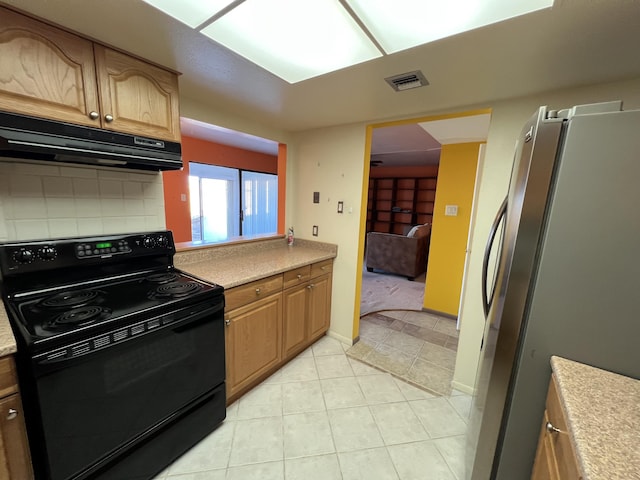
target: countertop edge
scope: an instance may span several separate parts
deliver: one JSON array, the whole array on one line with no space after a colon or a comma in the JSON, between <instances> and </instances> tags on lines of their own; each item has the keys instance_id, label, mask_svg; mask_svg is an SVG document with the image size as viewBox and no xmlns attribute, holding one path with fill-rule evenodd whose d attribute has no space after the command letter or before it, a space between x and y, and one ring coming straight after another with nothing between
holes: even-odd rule
<instances>
[{"instance_id":1,"label":"countertop edge","mask_svg":"<svg viewBox=\"0 0 640 480\"><path fill-rule=\"evenodd\" d=\"M3 302L0 302L0 357L10 355L16 353L17 349L16 343L5 307Z\"/></svg>"},{"instance_id":2,"label":"countertop edge","mask_svg":"<svg viewBox=\"0 0 640 480\"><path fill-rule=\"evenodd\" d=\"M551 356L551 366L557 382L560 401L565 412L569 433L573 442L580 472L584 480L640 480L640 457L635 453L640 451L640 411L637 406L640 399L640 381L632 378L560 357Z\"/></svg>"}]
</instances>

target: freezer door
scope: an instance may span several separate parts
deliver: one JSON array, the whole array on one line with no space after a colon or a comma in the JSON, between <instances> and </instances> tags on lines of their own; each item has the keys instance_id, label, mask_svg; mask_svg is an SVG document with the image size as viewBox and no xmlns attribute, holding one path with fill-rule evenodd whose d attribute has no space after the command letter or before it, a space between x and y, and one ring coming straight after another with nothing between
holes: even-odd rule
<instances>
[{"instance_id":1,"label":"freezer door","mask_svg":"<svg viewBox=\"0 0 640 480\"><path fill-rule=\"evenodd\" d=\"M496 274L495 288L487 315L467 437L467 478L474 480L486 480L492 477L496 452L500 450L502 438L501 426L509 392L509 388L517 346L519 341L524 309L537 250L563 123L561 119L547 119L547 107L541 107L524 126L516 147L514 162L507 198L503 242Z\"/></svg>"}]
</instances>

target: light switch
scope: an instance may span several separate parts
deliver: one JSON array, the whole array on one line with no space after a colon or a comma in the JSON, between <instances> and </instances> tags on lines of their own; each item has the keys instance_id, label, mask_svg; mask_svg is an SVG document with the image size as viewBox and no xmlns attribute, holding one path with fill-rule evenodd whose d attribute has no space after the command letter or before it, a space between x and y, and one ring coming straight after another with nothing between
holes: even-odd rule
<instances>
[{"instance_id":1,"label":"light switch","mask_svg":"<svg viewBox=\"0 0 640 480\"><path fill-rule=\"evenodd\" d=\"M342 214L344 210L344 205L343 201L339 201L337 205L337 213Z\"/></svg>"},{"instance_id":2,"label":"light switch","mask_svg":"<svg viewBox=\"0 0 640 480\"><path fill-rule=\"evenodd\" d=\"M182 202L186 202L187 200L187 195L184 193L183 192L180 196L180 198Z\"/></svg>"},{"instance_id":3,"label":"light switch","mask_svg":"<svg viewBox=\"0 0 640 480\"><path fill-rule=\"evenodd\" d=\"M318 235L318 226L316 225L315 224L312 228L312 235L317 237Z\"/></svg>"},{"instance_id":4,"label":"light switch","mask_svg":"<svg viewBox=\"0 0 640 480\"><path fill-rule=\"evenodd\" d=\"M318 192L313 192L313 203L319 203L320 201L320 193Z\"/></svg>"},{"instance_id":5,"label":"light switch","mask_svg":"<svg viewBox=\"0 0 640 480\"><path fill-rule=\"evenodd\" d=\"M458 212L458 206L456 205L446 205L445 210L445 216L457 216Z\"/></svg>"}]
</instances>

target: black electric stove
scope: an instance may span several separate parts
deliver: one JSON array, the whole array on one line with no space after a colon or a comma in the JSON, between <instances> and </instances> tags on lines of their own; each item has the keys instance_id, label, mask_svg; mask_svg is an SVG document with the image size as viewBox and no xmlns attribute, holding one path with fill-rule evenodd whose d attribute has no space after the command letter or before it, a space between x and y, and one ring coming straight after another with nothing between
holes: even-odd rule
<instances>
[{"instance_id":1,"label":"black electric stove","mask_svg":"<svg viewBox=\"0 0 640 480\"><path fill-rule=\"evenodd\" d=\"M175 249L171 231L0 244L0 268L3 298L18 345L17 363L36 478L60 480L135 478L152 478L176 457L213 430L225 417L223 288L176 269L173 264Z\"/></svg>"}]
</instances>

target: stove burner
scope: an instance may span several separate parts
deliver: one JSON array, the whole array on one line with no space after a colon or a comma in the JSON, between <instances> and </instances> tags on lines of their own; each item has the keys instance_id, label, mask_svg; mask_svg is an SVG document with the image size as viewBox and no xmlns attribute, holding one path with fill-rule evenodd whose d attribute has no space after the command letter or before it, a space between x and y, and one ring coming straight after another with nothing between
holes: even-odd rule
<instances>
[{"instance_id":1,"label":"stove burner","mask_svg":"<svg viewBox=\"0 0 640 480\"><path fill-rule=\"evenodd\" d=\"M202 286L195 282L186 282L182 283L175 282L159 285L152 294L156 297L164 297L175 298L187 296L200 290Z\"/></svg>"},{"instance_id":2,"label":"stove burner","mask_svg":"<svg viewBox=\"0 0 640 480\"><path fill-rule=\"evenodd\" d=\"M180 277L177 274L168 272L169 273L163 273L153 274L146 277L146 280L153 283L158 283L162 284L172 282L178 279Z\"/></svg>"},{"instance_id":3,"label":"stove burner","mask_svg":"<svg viewBox=\"0 0 640 480\"><path fill-rule=\"evenodd\" d=\"M97 306L84 306L72 309L61 314L46 323L43 327L48 330L56 330L64 328L71 328L79 326L83 326L106 318L110 315L111 311L105 308Z\"/></svg>"},{"instance_id":4,"label":"stove burner","mask_svg":"<svg viewBox=\"0 0 640 480\"><path fill-rule=\"evenodd\" d=\"M102 293L96 290L79 290L77 291L68 291L60 293L44 299L38 304L42 307L51 308L81 307L88 304Z\"/></svg>"}]
</instances>

